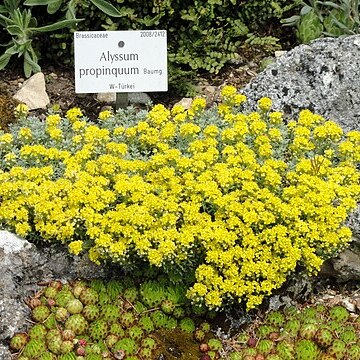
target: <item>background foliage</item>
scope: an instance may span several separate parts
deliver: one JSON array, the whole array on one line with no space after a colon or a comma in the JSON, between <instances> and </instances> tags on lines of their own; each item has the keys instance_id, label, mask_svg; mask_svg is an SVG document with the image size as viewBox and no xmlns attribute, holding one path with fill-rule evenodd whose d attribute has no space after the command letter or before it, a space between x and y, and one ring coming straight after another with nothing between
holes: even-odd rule
<instances>
[{"instance_id":1,"label":"background foliage","mask_svg":"<svg viewBox=\"0 0 360 360\"><path fill-rule=\"evenodd\" d=\"M35 31L28 32L28 38L33 42L34 54L33 59L36 64L38 56L40 65L45 60L70 66L73 61L72 47L73 39L72 33L76 30L82 31L91 30L166 29L168 33L168 45L170 76L170 81L177 81L181 76L206 72L218 73L226 63L241 56L241 46L247 43L272 50L280 47L279 38L273 35L275 29L280 29L280 19L291 14L299 0L288 1L284 0L264 1L212 0L206 1L192 0L188 1L148 0L139 2L134 0L109 1L99 0L84 0L80 1L68 0L5 0L10 3L17 2L18 10L31 14L34 23L55 23L66 20L73 23L61 23L67 28L56 31L52 31L45 36L38 36ZM8 25L0 22L0 26L7 30L0 38L4 43L6 49L10 48L5 40L14 40L14 35ZM80 18L84 21L73 21ZM34 66L33 71L39 70Z\"/></svg>"},{"instance_id":2,"label":"background foliage","mask_svg":"<svg viewBox=\"0 0 360 360\"><path fill-rule=\"evenodd\" d=\"M322 36L327 36L336 37L344 35L353 35L359 33L360 20L359 19L359 0L342 0L328 1L310 0L308 1L301 1L303 6L301 9L299 14L283 20L284 25L296 26L296 35L300 43L309 43L310 41Z\"/></svg>"}]
</instances>

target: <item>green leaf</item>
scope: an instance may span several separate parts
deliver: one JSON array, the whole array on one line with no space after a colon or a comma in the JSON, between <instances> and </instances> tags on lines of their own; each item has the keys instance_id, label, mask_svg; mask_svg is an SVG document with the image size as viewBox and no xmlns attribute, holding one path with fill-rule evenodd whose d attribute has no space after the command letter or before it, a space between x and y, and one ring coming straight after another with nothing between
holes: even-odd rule
<instances>
[{"instance_id":1,"label":"green leaf","mask_svg":"<svg viewBox=\"0 0 360 360\"><path fill-rule=\"evenodd\" d=\"M32 66L26 61L24 61L24 67L23 65L24 71L24 73L27 79L28 78L31 76L32 70Z\"/></svg>"},{"instance_id":2,"label":"green leaf","mask_svg":"<svg viewBox=\"0 0 360 360\"><path fill-rule=\"evenodd\" d=\"M60 0L26 0L24 3L24 5L31 6L36 6L40 5L47 6L53 3L55 3L59 1Z\"/></svg>"},{"instance_id":3,"label":"green leaf","mask_svg":"<svg viewBox=\"0 0 360 360\"><path fill-rule=\"evenodd\" d=\"M7 65L8 64L10 59L12 55L8 53L4 53L4 54L0 56L0 70L4 69Z\"/></svg>"},{"instance_id":4,"label":"green leaf","mask_svg":"<svg viewBox=\"0 0 360 360\"><path fill-rule=\"evenodd\" d=\"M17 25L10 25L6 27L6 29L10 35L21 36L23 33L22 29Z\"/></svg>"},{"instance_id":5,"label":"green leaf","mask_svg":"<svg viewBox=\"0 0 360 360\"><path fill-rule=\"evenodd\" d=\"M75 19L76 17L76 0L71 0L67 5L67 9L65 17L67 19Z\"/></svg>"},{"instance_id":6,"label":"green leaf","mask_svg":"<svg viewBox=\"0 0 360 360\"><path fill-rule=\"evenodd\" d=\"M13 55L17 53L18 52L17 49L16 45L14 45L12 46L5 51L5 54Z\"/></svg>"},{"instance_id":7,"label":"green leaf","mask_svg":"<svg viewBox=\"0 0 360 360\"><path fill-rule=\"evenodd\" d=\"M20 1L21 0L4 0L5 9L6 8L8 13L12 13L14 11L19 7Z\"/></svg>"},{"instance_id":8,"label":"green leaf","mask_svg":"<svg viewBox=\"0 0 360 360\"><path fill-rule=\"evenodd\" d=\"M284 25L282 26L292 26L298 23L300 19L300 17L299 15L295 15L288 18L284 19L283 18L280 22Z\"/></svg>"},{"instance_id":9,"label":"green leaf","mask_svg":"<svg viewBox=\"0 0 360 360\"><path fill-rule=\"evenodd\" d=\"M41 71L41 69L39 65L38 65L36 61L34 61L29 53L29 52L26 51L24 54L24 72L26 77L29 77L33 71L34 73L39 72Z\"/></svg>"},{"instance_id":10,"label":"green leaf","mask_svg":"<svg viewBox=\"0 0 360 360\"><path fill-rule=\"evenodd\" d=\"M16 44L15 46L14 44L13 46L9 47L1 57L0 55L0 70L5 68L7 65L10 59L14 54L18 53Z\"/></svg>"},{"instance_id":11,"label":"green leaf","mask_svg":"<svg viewBox=\"0 0 360 360\"><path fill-rule=\"evenodd\" d=\"M46 32L58 30L63 28L68 27L77 23L83 20L84 19L66 19L68 20L63 20L50 25L48 25L36 28L29 28L30 31L44 33L42 32Z\"/></svg>"},{"instance_id":12,"label":"green leaf","mask_svg":"<svg viewBox=\"0 0 360 360\"><path fill-rule=\"evenodd\" d=\"M57 2L53 2L47 6L47 11L49 14L53 14L57 12L61 6L62 4L62 0L58 0Z\"/></svg>"},{"instance_id":13,"label":"green leaf","mask_svg":"<svg viewBox=\"0 0 360 360\"><path fill-rule=\"evenodd\" d=\"M113 5L108 2L104 0L90 0L91 2L103 12L108 15L114 17L123 17L123 14L118 11Z\"/></svg>"},{"instance_id":14,"label":"green leaf","mask_svg":"<svg viewBox=\"0 0 360 360\"><path fill-rule=\"evenodd\" d=\"M4 20L6 22L4 23L9 23L14 24L14 21L13 20L9 18L4 16L5 15L0 14L0 19Z\"/></svg>"},{"instance_id":15,"label":"green leaf","mask_svg":"<svg viewBox=\"0 0 360 360\"><path fill-rule=\"evenodd\" d=\"M339 5L333 2L329 1L324 1L326 2L318 2L321 4L327 6L332 7L336 9L340 9L343 8Z\"/></svg>"},{"instance_id":16,"label":"green leaf","mask_svg":"<svg viewBox=\"0 0 360 360\"><path fill-rule=\"evenodd\" d=\"M313 8L308 5L306 5L301 9L300 14L302 16L303 16L310 12L312 9Z\"/></svg>"},{"instance_id":17,"label":"green leaf","mask_svg":"<svg viewBox=\"0 0 360 360\"><path fill-rule=\"evenodd\" d=\"M352 30L348 26L337 19L336 17L332 16L332 20L336 26L338 26L342 31L343 29L343 34L353 34Z\"/></svg>"}]
</instances>

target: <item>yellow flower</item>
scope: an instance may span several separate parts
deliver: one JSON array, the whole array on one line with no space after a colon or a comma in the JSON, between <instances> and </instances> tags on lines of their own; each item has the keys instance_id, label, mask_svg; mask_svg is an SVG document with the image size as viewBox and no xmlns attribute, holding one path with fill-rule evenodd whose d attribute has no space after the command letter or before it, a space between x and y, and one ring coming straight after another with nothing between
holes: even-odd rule
<instances>
[{"instance_id":1,"label":"yellow flower","mask_svg":"<svg viewBox=\"0 0 360 360\"><path fill-rule=\"evenodd\" d=\"M215 125L208 125L204 130L204 134L209 137L215 137L219 134L219 130L217 126Z\"/></svg>"},{"instance_id":2,"label":"yellow flower","mask_svg":"<svg viewBox=\"0 0 360 360\"><path fill-rule=\"evenodd\" d=\"M11 163L17 159L17 155L15 153L11 152L9 153L8 153L4 156L4 160L9 163Z\"/></svg>"},{"instance_id":3,"label":"yellow flower","mask_svg":"<svg viewBox=\"0 0 360 360\"><path fill-rule=\"evenodd\" d=\"M59 125L61 121L61 118L59 114L51 114L46 117L46 122L47 126L51 127L55 127Z\"/></svg>"},{"instance_id":4,"label":"yellow flower","mask_svg":"<svg viewBox=\"0 0 360 360\"><path fill-rule=\"evenodd\" d=\"M346 140L348 141L343 141L339 146L339 154L347 156L345 155L351 156L353 153L355 148L353 142Z\"/></svg>"},{"instance_id":5,"label":"yellow flower","mask_svg":"<svg viewBox=\"0 0 360 360\"><path fill-rule=\"evenodd\" d=\"M16 234L22 237L24 237L29 233L31 229L28 223L27 222L23 223L20 222L16 224L15 229Z\"/></svg>"},{"instance_id":6,"label":"yellow flower","mask_svg":"<svg viewBox=\"0 0 360 360\"><path fill-rule=\"evenodd\" d=\"M173 123L169 123L171 122L167 123L166 123L160 131L160 137L163 139L171 139L175 136L176 130L176 125Z\"/></svg>"},{"instance_id":7,"label":"yellow flower","mask_svg":"<svg viewBox=\"0 0 360 360\"><path fill-rule=\"evenodd\" d=\"M178 104L176 104L172 107L171 111L171 115L174 116L178 114L182 113L186 110L185 109L182 105Z\"/></svg>"},{"instance_id":8,"label":"yellow flower","mask_svg":"<svg viewBox=\"0 0 360 360\"><path fill-rule=\"evenodd\" d=\"M29 108L26 104L22 103L21 103L17 105L14 111L17 118L25 117L27 116L29 112Z\"/></svg>"},{"instance_id":9,"label":"yellow flower","mask_svg":"<svg viewBox=\"0 0 360 360\"><path fill-rule=\"evenodd\" d=\"M77 255L82 251L83 245L83 241L79 240L77 241L72 241L72 242L68 244L69 252L75 255Z\"/></svg>"},{"instance_id":10,"label":"yellow flower","mask_svg":"<svg viewBox=\"0 0 360 360\"><path fill-rule=\"evenodd\" d=\"M78 120L74 121L72 125L72 129L76 132L77 132L85 128L86 126L86 122L84 121L83 121Z\"/></svg>"},{"instance_id":11,"label":"yellow flower","mask_svg":"<svg viewBox=\"0 0 360 360\"><path fill-rule=\"evenodd\" d=\"M272 100L270 98L266 97L262 97L262 98L258 100L257 104L258 104L259 109L266 112L270 110L272 106Z\"/></svg>"},{"instance_id":12,"label":"yellow flower","mask_svg":"<svg viewBox=\"0 0 360 360\"><path fill-rule=\"evenodd\" d=\"M66 117L69 121L73 123L74 122L80 118L78 117L82 117L83 115L83 114L80 108L77 107L69 109L66 113Z\"/></svg>"},{"instance_id":13,"label":"yellow flower","mask_svg":"<svg viewBox=\"0 0 360 360\"><path fill-rule=\"evenodd\" d=\"M227 114L231 114L231 107L229 105L225 104L219 104L217 108L218 114L221 116L225 117Z\"/></svg>"},{"instance_id":14,"label":"yellow flower","mask_svg":"<svg viewBox=\"0 0 360 360\"><path fill-rule=\"evenodd\" d=\"M246 102L247 98L245 95L241 94L237 94L233 97L233 101L232 99L234 105L237 106L238 106L242 104L245 102Z\"/></svg>"},{"instance_id":15,"label":"yellow flower","mask_svg":"<svg viewBox=\"0 0 360 360\"><path fill-rule=\"evenodd\" d=\"M270 138L274 141L278 141L282 140L282 134L280 130L276 128L270 128L268 133Z\"/></svg>"},{"instance_id":16,"label":"yellow flower","mask_svg":"<svg viewBox=\"0 0 360 360\"><path fill-rule=\"evenodd\" d=\"M356 165L360 160L360 132L344 133L338 125L308 111L302 111L298 120L283 124L281 112L264 113L270 109L270 100L260 100L260 111L245 115L234 107L246 99L232 87L223 88L224 103L218 105L218 111L200 114L206 106L204 99L195 99L189 112L177 105L170 111L158 104L145 116L139 113L128 122L119 112L109 121L101 121L96 125L81 118L81 111L72 109L63 123L59 114L48 115L45 126L35 128L30 118L29 125L7 134L0 133L0 151L3 161L0 170L0 224L24 237L35 231L45 241L57 240L68 245L69 253L76 254L87 251L90 260L98 264L104 259L125 265L140 259L154 266L171 268L180 265L186 277L186 264L191 263L195 284L186 292L189 299L212 308L219 308L229 301L244 301L248 310L258 306L264 298L283 285L288 277L300 264L308 271L317 272L325 257L345 247L351 241L351 231L345 226L347 217L360 199L360 173ZM32 131L31 144L25 141ZM98 117L105 119L110 115L106 113ZM81 234L87 240L77 240ZM54 142L47 134L60 141Z\"/></svg>"},{"instance_id":17,"label":"yellow flower","mask_svg":"<svg viewBox=\"0 0 360 360\"><path fill-rule=\"evenodd\" d=\"M355 130L353 131L349 131L346 135L347 138L352 142L357 145L360 145L360 132Z\"/></svg>"},{"instance_id":18,"label":"yellow flower","mask_svg":"<svg viewBox=\"0 0 360 360\"><path fill-rule=\"evenodd\" d=\"M27 140L31 140L32 138L32 133L30 128L20 128L19 133L19 137L24 139L25 141Z\"/></svg>"},{"instance_id":19,"label":"yellow flower","mask_svg":"<svg viewBox=\"0 0 360 360\"><path fill-rule=\"evenodd\" d=\"M71 140L72 140L73 144L79 144L81 143L83 138L82 137L81 135L77 135L73 136Z\"/></svg>"},{"instance_id":20,"label":"yellow flower","mask_svg":"<svg viewBox=\"0 0 360 360\"><path fill-rule=\"evenodd\" d=\"M203 98L197 98L192 101L191 108L189 108L195 112L195 113L200 111L204 109L205 109L206 105L206 100Z\"/></svg>"},{"instance_id":21,"label":"yellow flower","mask_svg":"<svg viewBox=\"0 0 360 360\"><path fill-rule=\"evenodd\" d=\"M186 112L181 112L183 113L177 113L174 117L174 119L173 117L175 123L181 123L185 121L186 121L187 117L187 116Z\"/></svg>"},{"instance_id":22,"label":"yellow flower","mask_svg":"<svg viewBox=\"0 0 360 360\"><path fill-rule=\"evenodd\" d=\"M283 121L283 113L281 112L271 112L269 115L269 119L270 123L275 124L281 124Z\"/></svg>"},{"instance_id":23,"label":"yellow flower","mask_svg":"<svg viewBox=\"0 0 360 360\"><path fill-rule=\"evenodd\" d=\"M51 138L58 141L62 139L63 138L63 134L61 129L56 127L49 127L47 130L48 133Z\"/></svg>"},{"instance_id":24,"label":"yellow flower","mask_svg":"<svg viewBox=\"0 0 360 360\"><path fill-rule=\"evenodd\" d=\"M237 90L234 86L226 85L221 90L221 96L225 98L231 98L236 95L237 91Z\"/></svg>"},{"instance_id":25,"label":"yellow flower","mask_svg":"<svg viewBox=\"0 0 360 360\"><path fill-rule=\"evenodd\" d=\"M148 257L150 264L156 266L156 267L160 267L162 263L163 257L162 253L159 251L154 249L150 249L148 253Z\"/></svg>"},{"instance_id":26,"label":"yellow flower","mask_svg":"<svg viewBox=\"0 0 360 360\"><path fill-rule=\"evenodd\" d=\"M89 249L89 253L88 254L90 261L94 262L95 264L100 265L100 257L101 257L99 252L98 251L96 247L93 247Z\"/></svg>"},{"instance_id":27,"label":"yellow flower","mask_svg":"<svg viewBox=\"0 0 360 360\"><path fill-rule=\"evenodd\" d=\"M201 128L197 125L192 123L187 123L180 125L180 129L179 131L180 135L185 137L188 136L194 135L200 132Z\"/></svg>"},{"instance_id":28,"label":"yellow flower","mask_svg":"<svg viewBox=\"0 0 360 360\"><path fill-rule=\"evenodd\" d=\"M160 126L168 120L170 116L170 111L167 109L161 104L157 104L150 110L148 114L148 118L149 122L157 127Z\"/></svg>"},{"instance_id":29,"label":"yellow flower","mask_svg":"<svg viewBox=\"0 0 360 360\"><path fill-rule=\"evenodd\" d=\"M9 144L13 142L13 138L12 134L8 133L1 135L0 136L0 144L3 143L5 144Z\"/></svg>"},{"instance_id":30,"label":"yellow flower","mask_svg":"<svg viewBox=\"0 0 360 360\"><path fill-rule=\"evenodd\" d=\"M128 127L130 128L126 128L124 131L125 136L131 138L131 137L135 137L137 133L137 129L134 127Z\"/></svg>"},{"instance_id":31,"label":"yellow flower","mask_svg":"<svg viewBox=\"0 0 360 360\"><path fill-rule=\"evenodd\" d=\"M112 117L113 115L112 111L108 110L105 110L100 112L98 117L99 117L100 120L106 120Z\"/></svg>"},{"instance_id":32,"label":"yellow flower","mask_svg":"<svg viewBox=\"0 0 360 360\"><path fill-rule=\"evenodd\" d=\"M110 142L106 144L106 147L108 151L117 155L122 155L122 156L126 154L128 149L127 145L124 143L120 143Z\"/></svg>"}]
</instances>

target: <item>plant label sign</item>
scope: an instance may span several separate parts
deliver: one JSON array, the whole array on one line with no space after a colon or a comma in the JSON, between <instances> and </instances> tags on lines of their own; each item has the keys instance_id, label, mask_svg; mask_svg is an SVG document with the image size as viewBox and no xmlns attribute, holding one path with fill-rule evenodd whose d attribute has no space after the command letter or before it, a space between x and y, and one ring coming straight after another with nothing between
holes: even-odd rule
<instances>
[{"instance_id":1,"label":"plant label sign","mask_svg":"<svg viewBox=\"0 0 360 360\"><path fill-rule=\"evenodd\" d=\"M113 92L119 93L140 92L152 92L167 91L168 87L167 66L167 34L165 30L147 30L143 31L83 31L74 33L75 75L75 93L90 93Z\"/></svg>"}]
</instances>

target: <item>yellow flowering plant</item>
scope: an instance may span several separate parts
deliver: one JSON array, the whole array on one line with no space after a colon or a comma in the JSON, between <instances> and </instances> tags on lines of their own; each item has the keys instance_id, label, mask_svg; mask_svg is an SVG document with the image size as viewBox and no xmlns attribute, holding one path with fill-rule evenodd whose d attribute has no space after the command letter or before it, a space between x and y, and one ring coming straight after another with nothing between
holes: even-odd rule
<instances>
[{"instance_id":1,"label":"yellow flowering plant","mask_svg":"<svg viewBox=\"0 0 360 360\"><path fill-rule=\"evenodd\" d=\"M357 205L360 193L358 164L360 159L360 133L356 131L346 133L336 124L306 110L301 112L298 119L285 124L281 112L271 112L271 99L259 99L259 112L244 114L240 110L245 98L232 87L224 87L223 102L208 110L203 99L196 100L188 111L177 105L169 110L162 105L156 105L149 111L121 110L114 114L103 112L96 123L84 117L80 109L69 109L65 117L52 113L43 123L33 116L11 125L10 134L0 134L0 225L22 236L45 241L61 241L75 255L86 253L97 264L108 261L131 267L146 264L150 267L191 279L187 295L194 302L218 309L229 303L243 302L249 310L259 305L265 297L284 284L289 275L299 268L313 274L317 272L324 261L348 245L351 239L351 232L345 224L348 215Z\"/></svg>"}]
</instances>

